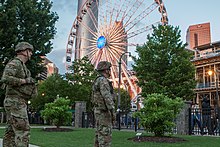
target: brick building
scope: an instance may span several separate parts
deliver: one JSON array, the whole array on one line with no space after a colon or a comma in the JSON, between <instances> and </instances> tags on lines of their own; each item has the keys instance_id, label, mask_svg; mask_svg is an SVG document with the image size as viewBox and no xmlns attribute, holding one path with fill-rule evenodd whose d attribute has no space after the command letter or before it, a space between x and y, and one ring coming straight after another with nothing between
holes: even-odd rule
<instances>
[{"instance_id":1,"label":"brick building","mask_svg":"<svg viewBox=\"0 0 220 147\"><path fill-rule=\"evenodd\" d=\"M187 28L186 41L188 44L187 48L188 48L192 49L205 44L210 44L211 42L210 24L210 23L205 23L201 24L198 24L189 26L188 30Z\"/></svg>"},{"instance_id":2,"label":"brick building","mask_svg":"<svg viewBox=\"0 0 220 147\"><path fill-rule=\"evenodd\" d=\"M40 57L43 59L43 63L41 64L43 64L45 68L43 72L41 73L40 74L41 79L44 80L48 77L54 73L58 73L58 69L55 64L44 56Z\"/></svg>"}]
</instances>

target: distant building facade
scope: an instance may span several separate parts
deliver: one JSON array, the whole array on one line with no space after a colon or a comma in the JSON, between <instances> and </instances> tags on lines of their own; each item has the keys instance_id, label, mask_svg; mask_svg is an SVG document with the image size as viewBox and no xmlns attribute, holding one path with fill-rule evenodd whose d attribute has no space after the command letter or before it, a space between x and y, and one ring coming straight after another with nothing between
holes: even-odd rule
<instances>
[{"instance_id":1,"label":"distant building facade","mask_svg":"<svg viewBox=\"0 0 220 147\"><path fill-rule=\"evenodd\" d=\"M41 80L43 80L48 79L46 78L55 73L59 74L58 73L59 71L55 64L44 56L40 57L43 59L43 63L41 64L43 64L45 68L43 72L39 74L41 75L40 76Z\"/></svg>"},{"instance_id":2,"label":"distant building facade","mask_svg":"<svg viewBox=\"0 0 220 147\"><path fill-rule=\"evenodd\" d=\"M220 75L220 41L216 42L214 42L202 45L201 46L197 46L195 51L194 52L194 57L191 62L195 65L196 71L195 77L197 81L197 84L195 89L194 90L196 94L195 100L194 98L193 101L199 103L201 107L201 104L203 96L205 96L210 99L210 103L212 107L216 106L215 100L218 99L218 103L219 103L219 99L220 93L217 97L216 91L218 91L219 94L219 89L220 87L219 83ZM210 71L214 72L210 75L208 74L209 70Z\"/></svg>"},{"instance_id":3,"label":"distant building facade","mask_svg":"<svg viewBox=\"0 0 220 147\"><path fill-rule=\"evenodd\" d=\"M187 28L186 41L188 44L187 48L193 49L197 47L198 46L200 46L206 44L210 44L211 42L210 24L210 23L205 23L201 24L198 24L189 26L188 30Z\"/></svg>"}]
</instances>

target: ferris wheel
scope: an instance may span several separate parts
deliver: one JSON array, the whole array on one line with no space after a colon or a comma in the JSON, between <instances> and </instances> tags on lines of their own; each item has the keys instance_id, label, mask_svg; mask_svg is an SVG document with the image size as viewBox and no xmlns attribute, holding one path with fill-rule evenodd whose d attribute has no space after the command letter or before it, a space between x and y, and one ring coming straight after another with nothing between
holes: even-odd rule
<instances>
[{"instance_id":1,"label":"ferris wheel","mask_svg":"<svg viewBox=\"0 0 220 147\"><path fill-rule=\"evenodd\" d=\"M135 53L136 46L146 43L147 34L151 33L152 27L153 25L164 24L168 24L168 19L166 9L162 0L78 0L78 12L71 29L69 34L68 41L66 48L66 67L67 73L72 63L73 59L80 59L85 56L87 56L91 62L96 67L100 61L108 61L112 63L111 77L114 87L118 86L119 79L119 75L121 75L121 88L128 90L132 100L135 98L141 90L136 84L137 79L135 75L132 71L128 69L128 57L123 53L128 52ZM121 59L121 74L118 73L118 64Z\"/></svg>"}]
</instances>

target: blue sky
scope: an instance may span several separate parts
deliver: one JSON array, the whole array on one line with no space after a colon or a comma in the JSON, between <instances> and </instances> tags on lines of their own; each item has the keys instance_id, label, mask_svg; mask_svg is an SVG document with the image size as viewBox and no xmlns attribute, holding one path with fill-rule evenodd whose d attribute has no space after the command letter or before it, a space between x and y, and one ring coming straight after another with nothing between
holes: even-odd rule
<instances>
[{"instance_id":1,"label":"blue sky","mask_svg":"<svg viewBox=\"0 0 220 147\"><path fill-rule=\"evenodd\" d=\"M182 41L185 42L187 28L191 25L203 23L210 22L211 28L211 42L220 41L220 7L219 9L220 4L220 0L167 0L163 0L167 11L169 20L169 24L179 27L181 31ZM56 25L57 29L57 33L53 42L53 51L47 55L48 58L53 62L54 62L59 69L60 74L65 74L65 58L66 46L68 38L68 35L72 26L72 24L76 17L77 7L77 0L53 0L53 6L52 11L56 11L59 16L59 20Z\"/></svg>"}]
</instances>

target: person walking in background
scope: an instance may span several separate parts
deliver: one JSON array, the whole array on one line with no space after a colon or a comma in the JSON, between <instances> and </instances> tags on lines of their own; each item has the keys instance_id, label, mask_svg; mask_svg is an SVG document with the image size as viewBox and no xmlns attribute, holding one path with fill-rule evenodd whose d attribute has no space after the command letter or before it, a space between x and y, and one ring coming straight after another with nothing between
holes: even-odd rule
<instances>
[{"instance_id":1,"label":"person walking in background","mask_svg":"<svg viewBox=\"0 0 220 147\"><path fill-rule=\"evenodd\" d=\"M110 73L111 63L110 63L106 61L102 61L98 63L97 68L96 70L99 72L99 76L95 79L92 88L92 93L93 91L92 98L92 102L94 106L94 112L96 124L95 140L94 147L109 147L111 146L112 138L112 126L113 122L115 119L115 110L114 95L112 83L108 80L111 74Z\"/></svg>"},{"instance_id":2,"label":"person walking in background","mask_svg":"<svg viewBox=\"0 0 220 147\"><path fill-rule=\"evenodd\" d=\"M27 108L27 101L28 99L37 95L37 89L35 85L35 80L31 77L31 73L27 68L25 64L31 58L33 50L34 49L32 45L26 42L20 42L15 46L16 57L7 63L2 76L1 80L4 84L3 88L6 88L5 98L4 103L4 107L6 112L7 120L7 125L5 133L3 139L3 147L28 147L30 134L30 127L28 119Z\"/></svg>"},{"instance_id":3,"label":"person walking in background","mask_svg":"<svg viewBox=\"0 0 220 147\"><path fill-rule=\"evenodd\" d=\"M201 130L202 130L201 126L202 128L201 123L201 116L199 112L199 107L198 103L196 103L192 105L192 131L193 131L196 124L197 124L198 128ZM193 135L193 132L192 133Z\"/></svg>"},{"instance_id":4,"label":"person walking in background","mask_svg":"<svg viewBox=\"0 0 220 147\"><path fill-rule=\"evenodd\" d=\"M202 106L202 125L201 134L204 135L204 128L207 128L208 130L208 134L211 135L213 134L213 132L211 124L211 109L210 102L207 98L206 96L203 97Z\"/></svg>"}]
</instances>

